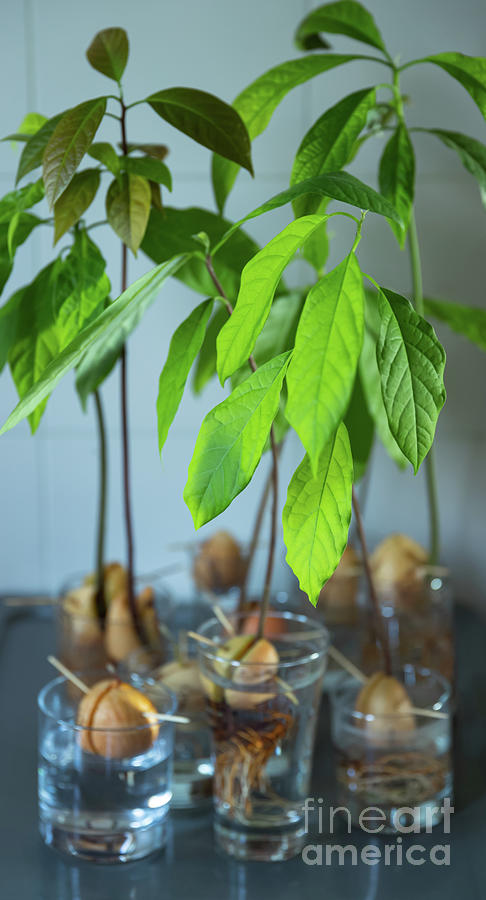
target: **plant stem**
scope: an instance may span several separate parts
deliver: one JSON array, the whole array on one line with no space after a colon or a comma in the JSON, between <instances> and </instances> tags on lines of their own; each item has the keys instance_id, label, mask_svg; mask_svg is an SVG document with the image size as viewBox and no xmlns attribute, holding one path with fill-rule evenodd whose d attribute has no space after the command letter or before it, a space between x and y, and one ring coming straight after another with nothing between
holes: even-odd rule
<instances>
[{"instance_id":1,"label":"plant stem","mask_svg":"<svg viewBox=\"0 0 486 900\"><path fill-rule=\"evenodd\" d=\"M247 597L247 586L252 563L257 548L264 515L272 484L272 469L266 480L259 504L255 521L252 531L252 535L249 549L247 557L247 567L245 577L241 589L237 612L242 613ZM276 448L280 453L281 444Z\"/></svg>"},{"instance_id":2,"label":"plant stem","mask_svg":"<svg viewBox=\"0 0 486 900\"><path fill-rule=\"evenodd\" d=\"M435 565L439 562L440 550L440 533L437 483L435 469L435 451L432 445L425 460L425 468L428 502L429 524L429 561L431 565ZM412 209L409 228L409 240L408 244L412 275L414 303L417 313L424 318L424 308L420 251L414 210Z\"/></svg>"},{"instance_id":3,"label":"plant stem","mask_svg":"<svg viewBox=\"0 0 486 900\"><path fill-rule=\"evenodd\" d=\"M438 563L440 555L440 533L437 485L435 467L435 451L432 445L425 460L426 485L428 502L429 528L429 563L434 566ZM414 303L417 313L424 318L424 310L422 272L420 250L414 209L412 205L408 234L408 244L412 278ZM393 87L398 121L406 126L402 99L400 89L400 82L399 69L394 68Z\"/></svg>"},{"instance_id":4,"label":"plant stem","mask_svg":"<svg viewBox=\"0 0 486 900\"><path fill-rule=\"evenodd\" d=\"M270 545L265 578L263 596L260 611L257 635L258 640L262 638L264 631L265 620L267 615L270 601L272 576L273 576L275 550L277 529L278 507L278 454L273 425L270 430L270 435L272 458L272 508Z\"/></svg>"},{"instance_id":5,"label":"plant stem","mask_svg":"<svg viewBox=\"0 0 486 900\"><path fill-rule=\"evenodd\" d=\"M278 508L278 453L273 424L270 430L270 439L272 455L272 511L270 544L260 615L257 635L260 639L263 633L265 621L269 606L271 585L274 565ZM220 296L224 299L229 315L233 314L233 308L214 270L211 255L206 256L206 267ZM253 373L258 369L254 358L251 354L248 361Z\"/></svg>"},{"instance_id":6,"label":"plant stem","mask_svg":"<svg viewBox=\"0 0 486 900\"><path fill-rule=\"evenodd\" d=\"M359 506L354 486L353 484L352 493L352 502L361 549L364 569L367 582L372 609L372 616L375 635L381 645L386 675L392 675L392 666L390 649L388 639L388 635L383 620L370 566L368 550Z\"/></svg>"},{"instance_id":7,"label":"plant stem","mask_svg":"<svg viewBox=\"0 0 486 900\"><path fill-rule=\"evenodd\" d=\"M123 480L125 524L127 547L127 587L128 601L133 623L136 631L141 640L145 644L145 639L136 607L134 587L134 545L132 520L129 451L128 407L127 386L127 352L125 344L121 352L121 408L123 463ZM120 87L120 94L121 114L120 118L122 150L125 156L127 151L126 122L126 109ZM122 294L127 288L127 245L122 242L121 269L121 290Z\"/></svg>"},{"instance_id":8,"label":"plant stem","mask_svg":"<svg viewBox=\"0 0 486 900\"><path fill-rule=\"evenodd\" d=\"M99 485L98 526L96 548L96 595L95 599L98 618L103 624L106 614L106 603L104 593L104 552L106 509L107 468L106 461L106 432L100 392L96 389L93 393L95 404L99 441L100 478Z\"/></svg>"}]
</instances>

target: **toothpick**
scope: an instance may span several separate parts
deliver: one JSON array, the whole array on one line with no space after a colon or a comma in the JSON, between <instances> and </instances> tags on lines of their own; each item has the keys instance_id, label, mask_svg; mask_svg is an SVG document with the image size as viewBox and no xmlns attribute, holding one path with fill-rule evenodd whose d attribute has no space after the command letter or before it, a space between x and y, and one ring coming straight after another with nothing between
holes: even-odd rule
<instances>
[{"instance_id":1,"label":"toothpick","mask_svg":"<svg viewBox=\"0 0 486 900\"><path fill-rule=\"evenodd\" d=\"M329 656L342 668L346 670L350 675L363 684L367 682L368 678L348 659L338 650L334 646L330 645L328 649Z\"/></svg>"},{"instance_id":2,"label":"toothpick","mask_svg":"<svg viewBox=\"0 0 486 900\"><path fill-rule=\"evenodd\" d=\"M227 632L229 634L233 636L235 633L234 627L218 604L215 604L211 607L214 613L223 627Z\"/></svg>"},{"instance_id":3,"label":"toothpick","mask_svg":"<svg viewBox=\"0 0 486 900\"><path fill-rule=\"evenodd\" d=\"M192 631L188 631L187 636L203 644L214 647L218 647L218 644L214 641L207 638Z\"/></svg>"},{"instance_id":4,"label":"toothpick","mask_svg":"<svg viewBox=\"0 0 486 900\"><path fill-rule=\"evenodd\" d=\"M275 677L275 682L281 686L284 690L285 696L287 696L294 705L298 705L299 702L296 696L293 692L288 684L284 680L279 677Z\"/></svg>"},{"instance_id":5,"label":"toothpick","mask_svg":"<svg viewBox=\"0 0 486 900\"><path fill-rule=\"evenodd\" d=\"M90 691L89 687L53 655L49 655L46 660L63 675L68 680L78 688L82 692L86 694Z\"/></svg>"},{"instance_id":6,"label":"toothpick","mask_svg":"<svg viewBox=\"0 0 486 900\"><path fill-rule=\"evenodd\" d=\"M81 691L86 694L90 691L89 687L62 663L55 657L50 654L47 658L48 662L62 674L66 679L72 683ZM173 722L177 724L190 724L190 719L183 716L161 713L157 713L143 712L143 716L149 721L164 722ZM107 668L113 672L113 666L108 663Z\"/></svg>"},{"instance_id":7,"label":"toothpick","mask_svg":"<svg viewBox=\"0 0 486 900\"><path fill-rule=\"evenodd\" d=\"M328 651L330 657L353 677L364 685L370 679L362 672L336 648L330 645ZM412 707L410 711L417 716L427 717L437 719L448 719L448 714L436 710L423 708Z\"/></svg>"}]
</instances>

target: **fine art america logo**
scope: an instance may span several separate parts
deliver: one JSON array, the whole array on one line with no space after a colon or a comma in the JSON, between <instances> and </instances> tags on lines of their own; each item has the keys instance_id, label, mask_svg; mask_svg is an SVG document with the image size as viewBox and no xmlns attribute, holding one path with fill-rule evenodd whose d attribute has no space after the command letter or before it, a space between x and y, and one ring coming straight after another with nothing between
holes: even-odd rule
<instances>
[{"instance_id":1,"label":"fine art america logo","mask_svg":"<svg viewBox=\"0 0 486 900\"><path fill-rule=\"evenodd\" d=\"M351 810L343 806L329 808L329 821L324 822L324 802L322 798L306 798L304 805L304 829L307 834L334 835L335 819L347 821L347 835L351 834L353 824L366 834L376 836L382 834L389 821L394 831L393 842L373 843L358 847L351 843L335 843L334 839L326 843L307 843L302 850L302 859L307 866L356 865L362 864L373 866L381 863L387 866L398 866L407 865L420 866L428 862L438 866L450 866L450 843L440 843L426 847L420 843L403 842L403 835L424 833L430 834L435 823L442 817L442 830L445 835L450 834L451 816L454 810L449 798L444 798L442 807L432 806L424 810L419 807L402 807L395 809L391 815L374 806L362 809L357 822L352 823ZM309 828L309 818L312 817L313 828ZM337 830L342 833L342 824Z\"/></svg>"}]
</instances>

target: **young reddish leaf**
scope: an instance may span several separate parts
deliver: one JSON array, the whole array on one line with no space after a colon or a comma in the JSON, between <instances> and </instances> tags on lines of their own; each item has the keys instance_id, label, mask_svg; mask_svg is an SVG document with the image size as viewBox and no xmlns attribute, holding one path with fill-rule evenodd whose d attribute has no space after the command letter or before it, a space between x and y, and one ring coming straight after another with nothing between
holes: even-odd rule
<instances>
[{"instance_id":1,"label":"young reddish leaf","mask_svg":"<svg viewBox=\"0 0 486 900\"><path fill-rule=\"evenodd\" d=\"M127 33L124 29L112 26L97 33L86 52L86 56L93 68L119 83L125 69L129 53L129 45Z\"/></svg>"},{"instance_id":2,"label":"young reddish leaf","mask_svg":"<svg viewBox=\"0 0 486 900\"><path fill-rule=\"evenodd\" d=\"M82 103L65 113L58 123L45 149L43 160L43 176L47 200L51 208L72 179L83 157L91 145L106 110L106 97L100 97Z\"/></svg>"},{"instance_id":3,"label":"young reddish leaf","mask_svg":"<svg viewBox=\"0 0 486 900\"><path fill-rule=\"evenodd\" d=\"M100 181L100 172L95 169L87 169L75 175L65 190L56 202L54 208L54 244L78 221L91 204L97 192Z\"/></svg>"},{"instance_id":4,"label":"young reddish leaf","mask_svg":"<svg viewBox=\"0 0 486 900\"><path fill-rule=\"evenodd\" d=\"M106 209L108 221L121 240L136 254L145 234L151 205L151 192L147 180L137 175L125 174L113 181L108 190L106 198Z\"/></svg>"}]
</instances>

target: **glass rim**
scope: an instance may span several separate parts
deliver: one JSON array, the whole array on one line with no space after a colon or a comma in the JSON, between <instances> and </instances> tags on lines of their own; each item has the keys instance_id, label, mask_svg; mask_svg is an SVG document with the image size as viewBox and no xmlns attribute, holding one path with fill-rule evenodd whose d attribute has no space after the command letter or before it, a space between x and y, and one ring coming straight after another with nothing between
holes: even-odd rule
<instances>
[{"instance_id":1,"label":"glass rim","mask_svg":"<svg viewBox=\"0 0 486 900\"><path fill-rule=\"evenodd\" d=\"M416 713L408 711L392 713L375 714L371 713L362 713L354 709L347 709L343 693L350 690L351 683L356 684L356 680L348 676L346 680L344 678L341 685L337 685L331 693L331 702L334 707L340 707L349 717L351 724L355 722L385 722L405 720ZM444 712L444 707L452 705L452 690L450 682L439 672L429 668L406 663L401 667L401 671L412 670L424 676L433 676L442 687L442 691L438 698L432 702L425 705L421 704L420 708L428 711L439 712ZM437 723L441 719L432 719L428 719L428 724ZM446 713L450 719L452 711L449 707Z\"/></svg>"},{"instance_id":2,"label":"glass rim","mask_svg":"<svg viewBox=\"0 0 486 900\"><path fill-rule=\"evenodd\" d=\"M49 710L46 701L47 693L63 683L67 684L70 682L64 676L59 675L46 684L39 692L37 696L37 706L39 711L57 725L74 732L80 733L84 732L110 734L110 735L143 732L156 726L163 726L173 724L168 722L151 721L147 718L147 724L142 725L112 728L103 728L79 725L75 722L70 722ZM165 685L154 684L149 685L160 692L165 694L170 701L170 707L163 712L171 715L177 710L177 698L174 692Z\"/></svg>"},{"instance_id":3,"label":"glass rim","mask_svg":"<svg viewBox=\"0 0 486 900\"><path fill-rule=\"evenodd\" d=\"M309 631L305 633L305 638L309 640L317 638L322 642L322 646L289 661L279 660L278 668L290 668L317 660L325 654L330 644L330 635L328 630L322 623L303 614L282 610L269 610L267 618L277 618L309 625ZM229 660L215 651L211 646L198 641L198 652L215 662L220 662L235 668L242 667L262 667L262 662L243 662L239 660ZM198 628L197 633L204 637L206 636L205 631L215 624L223 630L222 624L215 615L207 620ZM248 618L248 613L239 613L227 616L230 622L233 618L244 619ZM282 635L274 636L274 640L285 640ZM297 631L291 638L297 638ZM257 636L249 634L249 638ZM266 638L271 641L271 635ZM290 646L292 641L288 640Z\"/></svg>"}]
</instances>

